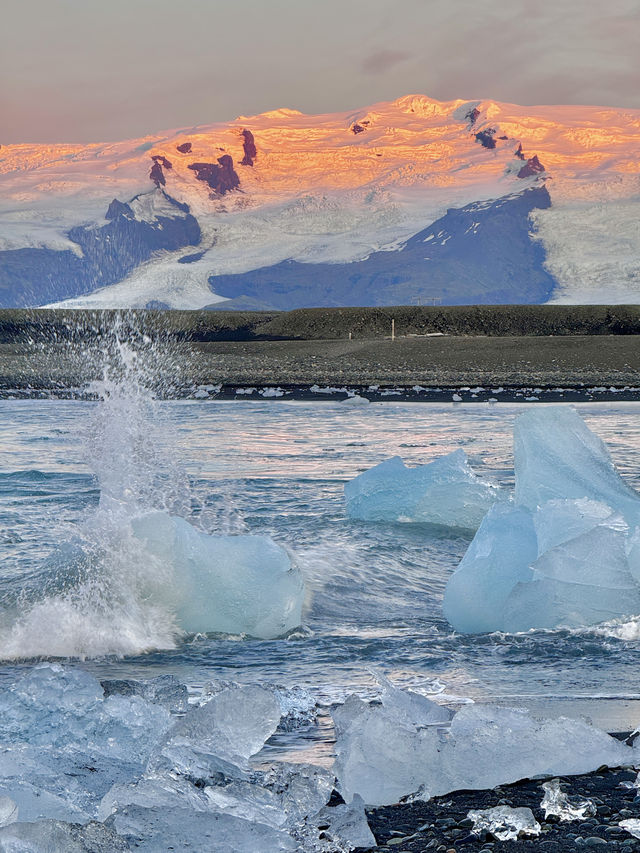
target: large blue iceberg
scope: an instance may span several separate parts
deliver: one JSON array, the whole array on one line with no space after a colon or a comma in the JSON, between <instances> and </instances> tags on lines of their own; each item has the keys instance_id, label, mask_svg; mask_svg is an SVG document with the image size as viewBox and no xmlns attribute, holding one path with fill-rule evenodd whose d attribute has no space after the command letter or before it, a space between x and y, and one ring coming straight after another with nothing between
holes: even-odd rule
<instances>
[{"instance_id":1,"label":"large blue iceberg","mask_svg":"<svg viewBox=\"0 0 640 853\"><path fill-rule=\"evenodd\" d=\"M447 586L443 604L445 616L456 630L467 633L498 631L518 632L536 628L581 627L640 614L640 497L618 474L603 442L591 432L574 409L567 407L542 407L523 413L515 423L515 493L513 503L494 505L483 520L469 548Z\"/></svg>"},{"instance_id":2,"label":"large blue iceberg","mask_svg":"<svg viewBox=\"0 0 640 853\"><path fill-rule=\"evenodd\" d=\"M487 510L504 496L502 490L478 477L471 468L464 450L458 449L425 465L407 468L399 456L393 457L364 472L345 485L345 496L348 514L352 518L369 521L406 522L419 522L448 527L476 530Z\"/></svg>"}]
</instances>

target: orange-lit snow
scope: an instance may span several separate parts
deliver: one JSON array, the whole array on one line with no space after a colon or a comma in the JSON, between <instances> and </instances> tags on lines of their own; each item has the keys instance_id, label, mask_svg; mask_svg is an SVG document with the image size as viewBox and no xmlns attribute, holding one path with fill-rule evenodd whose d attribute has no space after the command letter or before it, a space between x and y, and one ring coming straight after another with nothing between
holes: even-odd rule
<instances>
[{"instance_id":1,"label":"orange-lit snow","mask_svg":"<svg viewBox=\"0 0 640 853\"><path fill-rule=\"evenodd\" d=\"M152 154L166 157L174 168L164 171L167 193L190 206L203 230L204 258L188 270L169 254L147 265L119 287L124 301L135 280L140 297L156 298L161 274L170 279L189 278L201 305L212 301L206 282L207 275L246 270L292 257L302 260L353 260L406 239L452 207L513 192L536 180L515 177L522 162L513 156L520 143L525 157L539 156L554 207L535 214L552 269L567 294L582 280L591 282L595 291L610 265L621 286L640 291L640 276L627 249L622 269L615 266L617 240L640 246L640 110L574 106L523 107L489 101L438 102L418 94L355 111L313 116L284 108L230 122L170 131L120 143L81 145L13 145L0 147L0 249L46 245L60 248L66 245L65 231L73 225L101 221L113 197L125 201L155 188L149 177ZM239 190L218 198L187 166L195 162L215 162L224 154L231 155L241 182ZM594 234L599 248L610 241L609 258L598 262L598 275L590 279L581 262L583 245ZM244 128L252 131L258 153L253 166L241 166ZM475 140L475 132L495 128L496 147L488 150ZM476 106L480 113L472 127L464 115ZM192 152L178 153L176 145L190 141ZM351 129L355 123L366 129L356 134Z\"/></svg>"}]
</instances>

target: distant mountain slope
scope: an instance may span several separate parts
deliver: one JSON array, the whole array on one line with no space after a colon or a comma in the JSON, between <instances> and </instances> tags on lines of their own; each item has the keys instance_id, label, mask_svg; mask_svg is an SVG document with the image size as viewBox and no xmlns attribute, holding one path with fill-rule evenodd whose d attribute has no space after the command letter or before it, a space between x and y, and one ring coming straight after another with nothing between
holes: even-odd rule
<instances>
[{"instance_id":1,"label":"distant mountain slope","mask_svg":"<svg viewBox=\"0 0 640 853\"><path fill-rule=\"evenodd\" d=\"M288 307L286 293L299 304L316 304L315 300L415 301L432 298L454 303L485 298L598 302L640 302L640 111L593 107L523 107L486 100L439 102L419 94L353 111L311 117L285 108L227 123L175 130L135 140L87 145L0 145L0 306L65 303L89 307L166 306L196 308L242 298L247 303ZM525 202L501 209L524 191L545 186L552 204L531 204L529 222ZM430 228L451 234L448 241L434 237L426 281L418 235ZM488 203L483 231L475 242L461 225Z\"/></svg>"},{"instance_id":2,"label":"distant mountain slope","mask_svg":"<svg viewBox=\"0 0 640 853\"><path fill-rule=\"evenodd\" d=\"M366 260L344 264L314 264L289 261L247 273L215 277L209 280L216 294L232 300L219 306L233 308L266 307L282 309L319 306L396 305L434 302L451 305L460 304L540 303L549 300L556 282L544 268L545 253L540 243L532 239L529 216L533 210L550 208L550 197L545 187L527 189L519 194L494 201L473 203L461 209L452 209L426 229L418 233L397 251L372 253Z\"/></svg>"}]
</instances>

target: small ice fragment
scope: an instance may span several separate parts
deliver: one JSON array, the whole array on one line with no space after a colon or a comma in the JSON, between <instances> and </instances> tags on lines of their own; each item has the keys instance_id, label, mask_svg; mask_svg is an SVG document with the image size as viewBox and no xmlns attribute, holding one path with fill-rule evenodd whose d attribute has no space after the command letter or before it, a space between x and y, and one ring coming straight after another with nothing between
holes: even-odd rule
<instances>
[{"instance_id":1,"label":"small ice fragment","mask_svg":"<svg viewBox=\"0 0 640 853\"><path fill-rule=\"evenodd\" d=\"M455 393L453 394L452 395L452 400L455 404L456 403L462 402L462 398L459 394Z\"/></svg>"},{"instance_id":2,"label":"small ice fragment","mask_svg":"<svg viewBox=\"0 0 640 853\"><path fill-rule=\"evenodd\" d=\"M230 774L237 775L237 771L246 767L248 758L259 751L278 726L281 714L280 704L275 696L265 688L249 686L235 686L223 690L216 694L204 705L190 708L184 717L177 721L149 762L149 770L166 770L187 775Z\"/></svg>"},{"instance_id":3,"label":"small ice fragment","mask_svg":"<svg viewBox=\"0 0 640 853\"><path fill-rule=\"evenodd\" d=\"M341 401L343 405L356 406L368 405L371 402L365 397L363 397L357 394L351 394Z\"/></svg>"},{"instance_id":4,"label":"small ice fragment","mask_svg":"<svg viewBox=\"0 0 640 853\"><path fill-rule=\"evenodd\" d=\"M640 819L634 818L630 819L626 819L618 823L620 827L624 829L633 836L640 839Z\"/></svg>"},{"instance_id":5,"label":"small ice fragment","mask_svg":"<svg viewBox=\"0 0 640 853\"><path fill-rule=\"evenodd\" d=\"M627 789L633 789L640 790L640 772L638 772L635 780L631 782L632 781L624 781L620 783L619 787Z\"/></svg>"},{"instance_id":6,"label":"small ice fragment","mask_svg":"<svg viewBox=\"0 0 640 853\"><path fill-rule=\"evenodd\" d=\"M499 806L484 810L475 810L469 811L468 816L474 823L471 831L478 836L488 832L500 841L515 840L521 835L536 836L540 834L541 826L536 820L531 809L522 807L518 808L513 808L506 806Z\"/></svg>"},{"instance_id":7,"label":"small ice fragment","mask_svg":"<svg viewBox=\"0 0 640 853\"><path fill-rule=\"evenodd\" d=\"M496 501L504 500L504 494L500 488L484 481L474 473L463 450L459 449L422 466L407 468L400 457L392 457L365 471L344 485L348 516L362 520L396 522L402 520L475 530L486 512Z\"/></svg>"},{"instance_id":8,"label":"small ice fragment","mask_svg":"<svg viewBox=\"0 0 640 853\"><path fill-rule=\"evenodd\" d=\"M17 805L9 796L0 796L0 828L18 820L18 812L19 810Z\"/></svg>"},{"instance_id":9,"label":"small ice fragment","mask_svg":"<svg viewBox=\"0 0 640 853\"><path fill-rule=\"evenodd\" d=\"M355 795L351 803L334 806L326 806L319 811L310 822L313 826L314 833L319 840L314 844L309 832L303 833L304 851L316 851L350 851L356 848L363 848L368 849L376 846L376 840L369 826L364 808L364 803L360 795ZM324 839L329 843L322 843L319 838Z\"/></svg>"},{"instance_id":10,"label":"small ice fragment","mask_svg":"<svg viewBox=\"0 0 640 853\"><path fill-rule=\"evenodd\" d=\"M551 815L557 816L561 822L582 820L587 816L594 816L597 811L594 802L587 798L570 797L560 789L560 782L557 778L544 783L542 787L545 793L541 803L541 808L545 814L545 819Z\"/></svg>"}]
</instances>

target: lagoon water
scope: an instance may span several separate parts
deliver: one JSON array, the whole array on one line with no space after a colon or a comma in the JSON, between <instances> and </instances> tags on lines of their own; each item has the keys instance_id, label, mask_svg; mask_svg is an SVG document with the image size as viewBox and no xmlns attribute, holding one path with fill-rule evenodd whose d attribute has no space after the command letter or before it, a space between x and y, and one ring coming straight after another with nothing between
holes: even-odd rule
<instances>
[{"instance_id":1,"label":"lagoon water","mask_svg":"<svg viewBox=\"0 0 640 853\"><path fill-rule=\"evenodd\" d=\"M210 680L302 686L323 706L354 692L374 697L378 690L373 672L384 672L394 683L448 700L496 701L556 713L586 714L610 731L632 728L640 721L640 621L581 630L466 636L455 634L441 614L443 587L470 543L470 534L420 525L357 522L346 517L343 495L344 482L395 453L411 466L463 447L478 474L508 488L513 483L512 427L521 405L376 403L358 407L336 402L237 401L178 401L145 403L143 410L82 401L0 400L0 528L1 566L0 685L9 684L36 660L57 653L101 679L147 679L170 672L197 694ZM60 603L75 579L63 577L65 549L96 511L100 495L98 477L125 491L164 492L191 522L209 533L250 533L268 536L291 551L307 585L302 629L276 641L214 635L180 636L157 622L172 614L154 611L154 625L138 629L134 619L145 610L128 607L126 582L135 566L121 565L96 602L89 597L70 609ZM585 422L607 443L618 469L631 485L640 489L640 403L580 405ZM291 733L272 749L327 762L332 734L321 724Z\"/></svg>"}]
</instances>

